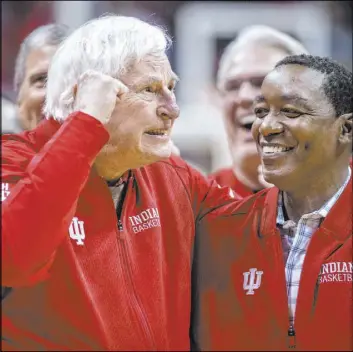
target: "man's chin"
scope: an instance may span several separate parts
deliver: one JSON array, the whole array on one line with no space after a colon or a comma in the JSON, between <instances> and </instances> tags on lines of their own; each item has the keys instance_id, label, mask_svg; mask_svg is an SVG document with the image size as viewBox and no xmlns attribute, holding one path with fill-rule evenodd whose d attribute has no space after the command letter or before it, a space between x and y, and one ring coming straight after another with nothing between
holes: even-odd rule
<instances>
[{"instance_id":1,"label":"man's chin","mask_svg":"<svg viewBox=\"0 0 353 352\"><path fill-rule=\"evenodd\" d=\"M152 138L144 138L141 140L140 151L149 159L154 159L158 160L168 158L170 157L172 152L173 144L170 138L163 140L162 138L159 142L158 137L156 139Z\"/></svg>"},{"instance_id":2,"label":"man's chin","mask_svg":"<svg viewBox=\"0 0 353 352\"><path fill-rule=\"evenodd\" d=\"M143 146L141 149L143 156L144 159L150 163L151 161L154 162L161 160L166 159L170 157L172 153L172 145L171 143L167 143L167 144L159 146L155 146L151 147L150 145L148 146Z\"/></svg>"},{"instance_id":3,"label":"man's chin","mask_svg":"<svg viewBox=\"0 0 353 352\"><path fill-rule=\"evenodd\" d=\"M110 160L114 164L118 163L130 169L134 169L149 165L153 163L170 157L172 150L172 143L163 143L159 145L152 145L141 142L133 147L132 143L128 148L126 145L122 145L118 146L110 144L106 144L102 149L98 155L97 160L104 160L104 163L109 163ZM122 158L120 162L117 161Z\"/></svg>"},{"instance_id":4,"label":"man's chin","mask_svg":"<svg viewBox=\"0 0 353 352\"><path fill-rule=\"evenodd\" d=\"M262 170L262 174L263 178L266 182L275 186L281 190L286 191L292 188L293 179L293 175L292 171L282 167L277 168L268 168L265 166Z\"/></svg>"}]
</instances>

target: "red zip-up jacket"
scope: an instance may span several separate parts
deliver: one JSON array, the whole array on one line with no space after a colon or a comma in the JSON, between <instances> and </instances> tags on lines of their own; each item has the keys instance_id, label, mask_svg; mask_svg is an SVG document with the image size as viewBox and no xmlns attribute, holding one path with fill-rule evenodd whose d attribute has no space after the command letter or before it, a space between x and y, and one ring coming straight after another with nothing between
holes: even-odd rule
<instances>
[{"instance_id":1,"label":"red zip-up jacket","mask_svg":"<svg viewBox=\"0 0 353 352\"><path fill-rule=\"evenodd\" d=\"M192 341L194 350L212 351L259 350L271 351L292 349L294 345L297 350L353 350L352 297L352 178L342 194L320 226L314 233L308 247L301 275L294 325L294 331L289 331L289 322L284 260L280 234L276 226L278 190L276 187L264 190L242 202L225 206L227 213L219 214L217 210L203 217L197 229L193 268Z\"/></svg>"},{"instance_id":2,"label":"red zip-up jacket","mask_svg":"<svg viewBox=\"0 0 353 352\"><path fill-rule=\"evenodd\" d=\"M221 189L214 183L209 182L179 158L173 158L127 172L122 178L127 184L123 203L117 214L108 185L95 171L92 165L96 155L108 139L108 133L100 122L84 113L74 113L61 126L54 120L43 121L35 130L17 135L2 136L2 350L145 350L189 350L190 298L191 251L195 232L195 222L206 210L231 200L230 189Z\"/></svg>"},{"instance_id":3,"label":"red zip-up jacket","mask_svg":"<svg viewBox=\"0 0 353 352\"><path fill-rule=\"evenodd\" d=\"M211 180L216 180L216 181L220 186L225 187L229 187L238 195L242 198L245 198L255 193L250 189L250 188L246 186L237 179L232 169L230 168L223 168L209 175L208 178Z\"/></svg>"}]
</instances>

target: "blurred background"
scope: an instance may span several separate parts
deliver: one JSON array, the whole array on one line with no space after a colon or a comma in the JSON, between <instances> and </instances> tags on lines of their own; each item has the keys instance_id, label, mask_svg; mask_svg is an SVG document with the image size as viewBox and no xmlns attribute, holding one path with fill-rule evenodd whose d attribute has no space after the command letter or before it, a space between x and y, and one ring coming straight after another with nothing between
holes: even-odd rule
<instances>
[{"instance_id":1,"label":"blurred background","mask_svg":"<svg viewBox=\"0 0 353 352\"><path fill-rule=\"evenodd\" d=\"M90 19L108 13L112 13L137 17L163 26L168 29L175 43L169 54L172 66L181 79L177 89L177 97L182 111L173 133L173 140L180 150L182 157L206 173L227 165L231 162L220 112L214 100L214 84L219 58L224 48L237 34L243 27L254 24L262 24L271 26L289 34L301 41L312 54L332 57L352 70L352 6L350 1L220 1L213 2L189 1L2 1L2 42L2 74L2 96L15 102L13 86L14 63L21 41L38 26L53 22L62 23L75 28Z\"/></svg>"}]
</instances>

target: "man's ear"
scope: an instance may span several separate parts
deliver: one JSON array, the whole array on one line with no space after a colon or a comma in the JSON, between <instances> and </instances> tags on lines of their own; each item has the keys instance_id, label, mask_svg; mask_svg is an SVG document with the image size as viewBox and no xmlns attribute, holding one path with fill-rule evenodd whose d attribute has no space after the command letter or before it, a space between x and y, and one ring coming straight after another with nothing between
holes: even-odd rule
<instances>
[{"instance_id":1,"label":"man's ear","mask_svg":"<svg viewBox=\"0 0 353 352\"><path fill-rule=\"evenodd\" d=\"M349 113L342 115L338 118L341 119L341 125L340 142L343 143L348 143L352 142L352 135L353 117L353 113Z\"/></svg>"}]
</instances>

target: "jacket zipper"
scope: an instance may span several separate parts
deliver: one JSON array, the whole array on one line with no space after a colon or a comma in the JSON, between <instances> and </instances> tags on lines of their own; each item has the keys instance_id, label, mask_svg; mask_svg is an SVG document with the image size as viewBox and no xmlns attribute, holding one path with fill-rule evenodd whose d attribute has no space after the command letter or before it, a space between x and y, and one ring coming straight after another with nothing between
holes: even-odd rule
<instances>
[{"instance_id":1,"label":"jacket zipper","mask_svg":"<svg viewBox=\"0 0 353 352\"><path fill-rule=\"evenodd\" d=\"M287 343L288 349L295 349L296 347L296 334L294 326L294 320L293 323L289 323L288 327L287 336ZM277 235L279 239L278 243L279 255L280 260L279 267L282 268L282 275L284 275L284 287L286 287L286 283L285 264L283 258L283 252L281 236L280 232L277 228L276 232L276 236ZM288 298L286 290L285 291L285 298L286 310L288 313L288 307L289 305ZM287 322L289 322L289 315L287 312Z\"/></svg>"},{"instance_id":2,"label":"jacket zipper","mask_svg":"<svg viewBox=\"0 0 353 352\"><path fill-rule=\"evenodd\" d=\"M133 281L133 277L129 263L130 262L125 242L125 235L123 225L121 219L122 214L123 210L123 205L127 192L129 185L129 181L131 177L129 174L127 183L124 187L119 201L116 210L118 230L119 232L119 238L120 240L118 244L122 248L122 252L124 259L125 265L123 269L125 273L125 277L130 287L132 292L131 299L136 312L140 319L139 320L142 324L143 331L147 340L151 343L152 350L156 350L154 338L145 313L139 301Z\"/></svg>"},{"instance_id":3,"label":"jacket zipper","mask_svg":"<svg viewBox=\"0 0 353 352\"><path fill-rule=\"evenodd\" d=\"M295 326L290 324L289 326L288 333L288 345L289 349L295 349L296 347L296 335L294 327Z\"/></svg>"}]
</instances>

